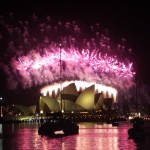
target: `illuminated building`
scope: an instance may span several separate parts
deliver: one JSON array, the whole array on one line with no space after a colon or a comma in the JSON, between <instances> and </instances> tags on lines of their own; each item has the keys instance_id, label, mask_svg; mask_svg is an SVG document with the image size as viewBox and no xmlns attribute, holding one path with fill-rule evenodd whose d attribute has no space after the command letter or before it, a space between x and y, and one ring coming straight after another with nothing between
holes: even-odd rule
<instances>
[{"instance_id":1,"label":"illuminated building","mask_svg":"<svg viewBox=\"0 0 150 150\"><path fill-rule=\"evenodd\" d=\"M47 112L70 112L68 113L75 112L91 112L94 110L100 110L100 109L105 107L104 103L104 99L109 98L113 99L115 103L116 99L116 97L117 91L113 88L97 84L80 81L71 81L69 82L64 82L60 87L60 84L57 84L45 87L41 89L41 94L44 95L40 97L40 100L39 105L40 111ZM62 88L62 90L60 93L60 89Z\"/></svg>"}]
</instances>

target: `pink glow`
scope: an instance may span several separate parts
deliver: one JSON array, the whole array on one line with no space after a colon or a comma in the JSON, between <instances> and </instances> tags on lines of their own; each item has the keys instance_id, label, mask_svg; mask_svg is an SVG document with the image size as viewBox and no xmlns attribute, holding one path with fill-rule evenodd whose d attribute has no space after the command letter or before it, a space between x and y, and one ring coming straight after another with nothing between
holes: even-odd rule
<instances>
[{"instance_id":1,"label":"pink glow","mask_svg":"<svg viewBox=\"0 0 150 150\"><path fill-rule=\"evenodd\" d=\"M107 54L103 55L99 52L95 51L90 52L89 50L82 50L81 53L78 50L70 48L67 52L63 47L61 50L61 59L63 63L64 63L66 67L62 72L63 79L72 78L78 77L81 80L88 81L90 82L97 81L100 83L115 86L121 86L125 83L129 83L132 79L135 73L133 72L132 63L119 62L116 56L112 57L108 56ZM44 48L42 56L39 52L33 51L29 52L26 56L22 56L12 60L11 65L14 70L14 72L18 72L19 75L23 81L24 86L30 87L33 83L32 79L33 77L36 82L37 85L52 82L54 82L59 79L60 75L60 48L55 46L55 50L52 46L48 48Z\"/></svg>"},{"instance_id":2,"label":"pink glow","mask_svg":"<svg viewBox=\"0 0 150 150\"><path fill-rule=\"evenodd\" d=\"M16 37L10 39L7 54L10 58L9 62L2 62L3 68L8 76L8 83L11 89L17 89L20 85L24 88L29 88L33 86L41 86L48 85L52 83L56 83L60 81L60 50L61 52L62 67L61 81L78 80L90 82L94 82L100 84L113 87L113 88L126 89L130 88L134 84L133 79L135 73L133 69L133 64L128 57L132 51L131 48L126 50L124 43L120 43L116 46L112 46L113 42L111 44L110 38L108 34L108 30L101 31L100 23L83 28L76 21L68 22L57 21L55 22L51 21L50 16L48 16L44 19L40 19L34 13L34 17L26 20L20 20L16 21L14 25L9 22L6 22L7 19L3 21L3 25L6 29L10 37L13 37L13 33L15 33ZM38 18L38 23L35 19L35 15Z\"/></svg>"}]
</instances>

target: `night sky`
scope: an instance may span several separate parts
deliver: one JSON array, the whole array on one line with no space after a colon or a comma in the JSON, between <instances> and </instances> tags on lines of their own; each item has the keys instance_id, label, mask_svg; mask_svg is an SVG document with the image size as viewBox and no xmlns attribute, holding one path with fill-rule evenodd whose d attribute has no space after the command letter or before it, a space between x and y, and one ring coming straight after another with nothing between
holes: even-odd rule
<instances>
[{"instance_id":1,"label":"night sky","mask_svg":"<svg viewBox=\"0 0 150 150\"><path fill-rule=\"evenodd\" d=\"M74 1L76 0L68 1L69 0L64 1L56 0L48 2L48 0L34 0L31 2L27 0L15 0L12 2L5 0L1 0L0 5L0 14L5 14L9 12L14 12L20 16L27 16L35 12L35 13L45 15L55 16L59 18L65 17L64 18L81 20L86 23L97 21L103 24L110 32L113 36L113 40L117 41L122 38L126 38L126 45L133 49L134 54L134 58L135 70L136 70L138 79L144 84L150 85L150 67L149 69L150 61L150 4L143 1L139 2L132 0L132 2L128 1L104 1L106 2L95 0L90 1L86 0ZM0 94L5 96L8 92L9 98L14 94L10 94L7 90L5 81L5 77L1 69L0 72L1 72L0 79ZM39 92L36 88L31 90L35 91L35 98L31 93L33 92L28 90L22 92L23 97L27 95L32 95L31 99L35 99L39 96ZM2 46L0 45L1 49L0 50L0 55L4 55L2 54L5 53L5 49L2 49ZM17 99L19 100L21 97L20 95ZM19 91L15 91L16 93Z\"/></svg>"}]
</instances>

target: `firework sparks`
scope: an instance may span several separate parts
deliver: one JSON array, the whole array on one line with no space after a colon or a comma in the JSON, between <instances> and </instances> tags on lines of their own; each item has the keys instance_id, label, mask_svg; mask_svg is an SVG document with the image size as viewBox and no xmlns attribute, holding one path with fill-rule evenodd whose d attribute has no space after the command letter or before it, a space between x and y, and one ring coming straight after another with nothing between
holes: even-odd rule
<instances>
[{"instance_id":1,"label":"firework sparks","mask_svg":"<svg viewBox=\"0 0 150 150\"><path fill-rule=\"evenodd\" d=\"M15 84L10 88L17 88L20 84L24 88L29 88L33 86L40 85L46 85L52 83L58 82L60 78L60 68L62 68L62 76L61 78L63 81L68 80L78 80L97 83L121 89L130 88L133 84L133 78L135 73L133 70L133 63L126 57L123 62L123 57L125 53L126 54L124 45L119 44L115 50L111 46L110 39L107 34L108 30L104 35L104 33L100 34L100 25L98 24L89 27L85 30L79 26L76 21L70 22L64 22L60 21L56 22L52 22L50 16L47 16L44 22L40 22L36 21L39 19L34 13L30 21L23 21L19 20L15 22L15 26L3 20L0 21L1 25L5 28L10 36L10 40L8 45L8 53L10 60L6 63L4 68L8 76L8 81ZM61 62L62 62L60 67L60 52L61 54ZM131 53L131 49L127 52Z\"/></svg>"}]
</instances>

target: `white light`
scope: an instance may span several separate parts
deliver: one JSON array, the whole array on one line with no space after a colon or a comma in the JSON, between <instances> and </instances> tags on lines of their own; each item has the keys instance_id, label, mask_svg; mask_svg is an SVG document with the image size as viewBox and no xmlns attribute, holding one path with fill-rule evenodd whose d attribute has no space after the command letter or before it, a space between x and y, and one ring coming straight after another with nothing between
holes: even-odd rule
<instances>
[{"instance_id":1,"label":"white light","mask_svg":"<svg viewBox=\"0 0 150 150\"><path fill-rule=\"evenodd\" d=\"M141 113L139 111L138 116L139 117L141 117Z\"/></svg>"},{"instance_id":2,"label":"white light","mask_svg":"<svg viewBox=\"0 0 150 150\"><path fill-rule=\"evenodd\" d=\"M133 117L131 116L129 116L129 120L133 119Z\"/></svg>"}]
</instances>

